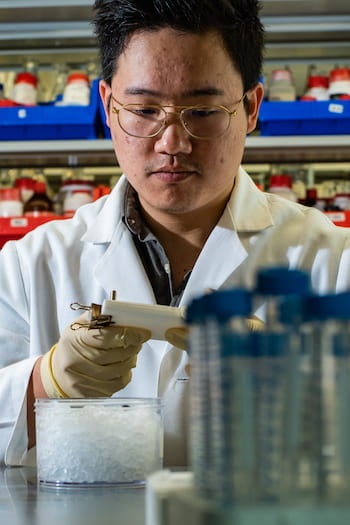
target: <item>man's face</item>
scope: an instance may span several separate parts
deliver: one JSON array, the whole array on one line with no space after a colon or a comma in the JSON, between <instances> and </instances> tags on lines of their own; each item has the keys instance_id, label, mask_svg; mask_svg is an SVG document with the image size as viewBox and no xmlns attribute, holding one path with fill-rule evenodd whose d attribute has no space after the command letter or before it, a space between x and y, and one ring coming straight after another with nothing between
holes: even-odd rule
<instances>
[{"instance_id":1,"label":"man's face","mask_svg":"<svg viewBox=\"0 0 350 525\"><path fill-rule=\"evenodd\" d=\"M171 114L171 107L165 110L170 112L165 128L154 138L137 138L129 135L120 128L116 114L108 110L108 118L117 159L128 180L138 193L140 201L145 211L156 220L175 215L200 216L201 212L222 210L232 189L235 177L242 158L246 135L255 128L258 108L262 97L262 88L258 87L248 92L249 116L245 112L243 101L238 103L243 94L242 79L232 63L218 36L214 33L198 35L182 33L167 28L151 32L137 32L132 37L118 60L117 69L110 89L105 83L101 83L101 94L106 106L111 93L120 103L155 104L168 106L201 105L223 105L231 110L237 107L237 115L231 118L230 126L222 137L210 140L202 140L191 137L182 126L178 116ZM114 101L110 104L120 108Z\"/></svg>"}]
</instances>

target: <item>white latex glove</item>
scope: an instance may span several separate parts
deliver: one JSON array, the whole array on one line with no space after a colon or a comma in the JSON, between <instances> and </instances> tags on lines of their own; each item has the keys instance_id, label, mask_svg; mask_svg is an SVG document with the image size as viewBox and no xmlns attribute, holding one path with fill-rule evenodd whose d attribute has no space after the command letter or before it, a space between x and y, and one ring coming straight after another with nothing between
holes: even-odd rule
<instances>
[{"instance_id":1,"label":"white latex glove","mask_svg":"<svg viewBox=\"0 0 350 525\"><path fill-rule=\"evenodd\" d=\"M166 330L165 334L166 340L174 346L183 350L187 350L189 332L189 328L185 326L180 326L178 327L170 328Z\"/></svg>"},{"instance_id":2,"label":"white latex glove","mask_svg":"<svg viewBox=\"0 0 350 525\"><path fill-rule=\"evenodd\" d=\"M65 329L56 345L43 357L40 367L41 378L45 390L49 398L109 397L114 393L122 389L130 382L132 375L132 369L136 366L137 356L144 342L151 337L151 333L148 329L110 325L106 327L90 329L86 326L82 326L77 329L72 329L70 325ZM85 312L74 324L87 324L89 320Z\"/></svg>"},{"instance_id":3,"label":"white latex glove","mask_svg":"<svg viewBox=\"0 0 350 525\"><path fill-rule=\"evenodd\" d=\"M253 317L247 318L247 322L249 330L252 331L259 331L263 330L264 326L264 322L257 317L255 316L251 316Z\"/></svg>"},{"instance_id":4,"label":"white latex glove","mask_svg":"<svg viewBox=\"0 0 350 525\"><path fill-rule=\"evenodd\" d=\"M168 329L165 334L166 340L173 345L181 349L186 350L188 346L189 328L185 326L183 327L176 327ZM249 331L253 331L262 330L265 324L261 320L254 316L246 319Z\"/></svg>"}]
</instances>

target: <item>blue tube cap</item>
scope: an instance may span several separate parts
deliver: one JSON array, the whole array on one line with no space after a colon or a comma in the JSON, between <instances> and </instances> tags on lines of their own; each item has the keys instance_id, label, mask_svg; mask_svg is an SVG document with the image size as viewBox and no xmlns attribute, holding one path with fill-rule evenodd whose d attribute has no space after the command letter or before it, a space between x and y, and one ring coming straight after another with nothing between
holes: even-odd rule
<instances>
[{"instance_id":1,"label":"blue tube cap","mask_svg":"<svg viewBox=\"0 0 350 525\"><path fill-rule=\"evenodd\" d=\"M262 295L304 295L310 293L310 289L311 287L309 274L302 270L295 269L291 269L287 267L272 267L270 268L265 268L258 271L256 283L255 293Z\"/></svg>"},{"instance_id":2,"label":"blue tube cap","mask_svg":"<svg viewBox=\"0 0 350 525\"><path fill-rule=\"evenodd\" d=\"M215 291L194 299L187 308L186 313L186 322L190 324L192 323L204 321L207 317L214 317L220 322L225 322L230 318L239 316L246 317L250 315L252 311L252 303L251 294L248 290L236 288L238 289L228 289Z\"/></svg>"}]
</instances>

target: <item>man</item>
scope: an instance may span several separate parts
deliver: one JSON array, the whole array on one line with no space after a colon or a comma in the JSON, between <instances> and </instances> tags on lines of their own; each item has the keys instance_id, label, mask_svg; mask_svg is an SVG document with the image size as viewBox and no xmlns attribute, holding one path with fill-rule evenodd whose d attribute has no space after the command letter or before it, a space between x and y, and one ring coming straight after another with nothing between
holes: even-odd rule
<instances>
[{"instance_id":1,"label":"man","mask_svg":"<svg viewBox=\"0 0 350 525\"><path fill-rule=\"evenodd\" d=\"M263 52L263 29L258 16L258 2L254 0L148 0L97 0L95 4L95 29L101 53L102 75L100 90L117 158L124 174L110 195L80 209L72 220L53 222L39 228L20 241L7 243L1 253L0 296L1 349L0 394L1 458L11 465L31 462L35 443L33 402L37 397L90 397L115 395L123 397L163 397L165 428L165 465L186 465L186 408L188 401L187 353L165 341L151 340L149 330L114 326L88 330L86 315L78 319L74 330L75 312L68 307L73 302L101 304L115 289L120 300L149 304L184 305L206 290L234 286L253 287L257 269L264 266L282 265L309 270L314 289L321 292L350 288L348 230L337 229L319 212L259 191L240 166L247 134L254 130L263 93L260 78Z\"/></svg>"}]
</instances>

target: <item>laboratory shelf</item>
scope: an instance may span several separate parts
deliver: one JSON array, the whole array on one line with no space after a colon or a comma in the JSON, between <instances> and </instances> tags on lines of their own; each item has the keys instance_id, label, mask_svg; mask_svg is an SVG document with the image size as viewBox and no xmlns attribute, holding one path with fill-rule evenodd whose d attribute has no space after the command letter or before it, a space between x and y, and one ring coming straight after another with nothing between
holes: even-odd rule
<instances>
[{"instance_id":1,"label":"laboratory shelf","mask_svg":"<svg viewBox=\"0 0 350 525\"><path fill-rule=\"evenodd\" d=\"M0 165L7 168L61 166L67 167L72 166L116 166L116 159L111 139L92 139L90 140L54 140L20 141L0 141ZM350 133L349 135L327 136L281 136L271 137L251 136L247 137L246 146L243 163L295 163L318 162L350 162Z\"/></svg>"}]
</instances>

